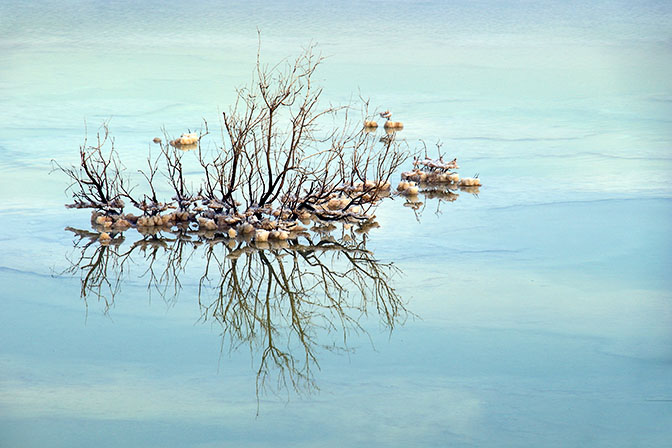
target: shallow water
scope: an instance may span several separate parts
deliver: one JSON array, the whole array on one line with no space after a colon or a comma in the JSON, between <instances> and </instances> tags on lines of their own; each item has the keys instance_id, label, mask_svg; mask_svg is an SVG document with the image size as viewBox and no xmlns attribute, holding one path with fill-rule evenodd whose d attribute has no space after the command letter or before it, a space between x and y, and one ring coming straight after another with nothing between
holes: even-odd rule
<instances>
[{"instance_id":1,"label":"shallow water","mask_svg":"<svg viewBox=\"0 0 672 448\"><path fill-rule=\"evenodd\" d=\"M0 229L0 445L5 446L353 446L666 446L672 443L672 285L668 273L672 271L672 9L667 2L512 2L368 2L365 7L355 2L231 2L225 6L199 2L30 2L0 3ZM455 202L428 201L417 215L399 199L387 201L376 211L381 227L370 232L366 246L382 264L392 262L401 271L389 280L406 308L391 332L375 309L349 313L361 328L316 328L312 381L287 388L273 375L258 394L259 351L242 344L213 319L204 320L197 292L202 267L197 260L181 275L182 291L176 300L148 293L145 261L135 257L110 308L94 297L80 298L80 277L63 273L77 253L67 226L89 229L87 212L64 209L66 179L50 172L50 161L74 162L87 124L90 135L107 118L123 160L141 163L153 137L200 127L203 117L217 130L219 112L229 107L235 87L248 82L256 55L258 26L262 34L262 57L270 62L293 56L313 40L327 58L318 75L326 103L344 103L362 94L406 124L402 134L411 148L441 140L447 155L459 157L462 176L479 173L485 185L477 197L462 192ZM286 344L298 358L294 338Z\"/></svg>"}]
</instances>

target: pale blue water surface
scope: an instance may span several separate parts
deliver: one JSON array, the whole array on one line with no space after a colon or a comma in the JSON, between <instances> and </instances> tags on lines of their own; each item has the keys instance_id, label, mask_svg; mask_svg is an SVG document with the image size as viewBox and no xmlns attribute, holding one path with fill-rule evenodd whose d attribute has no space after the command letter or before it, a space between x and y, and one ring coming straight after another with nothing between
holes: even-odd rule
<instances>
[{"instance_id":1,"label":"pale blue water surface","mask_svg":"<svg viewBox=\"0 0 672 448\"><path fill-rule=\"evenodd\" d=\"M672 440L672 4L665 1L523 1L248 2L4 1L0 10L0 447L15 447L426 446L671 446ZM183 289L176 301L148 294L144 258L135 260L110 308L94 298L80 299L80 277L63 273L73 255L73 237L64 227L90 228L87 211L64 210L66 178L49 172L51 159L73 163L87 123L90 133L107 118L119 152L130 167L144 159L151 140L164 128L173 135L199 127L204 117L217 130L219 113L230 105L237 87L249 81L256 55L258 27L262 33L262 57L270 63L296 54L313 41L327 58L317 74L325 103L345 103L361 94L406 123L402 134L411 148L441 140L446 153L459 158L463 176L478 173L485 184L478 197L464 193L453 203L428 202L418 216L398 199L385 202L376 212L381 227L370 232L367 246L381 262L393 262L400 272L390 280L408 312L390 332L375 308L354 317L362 328L346 335L317 327L312 382L284 388L271 373L267 388L257 393L258 351L225 335L221 324L203 317L197 294L200 270L190 267L180 277Z\"/></svg>"}]
</instances>

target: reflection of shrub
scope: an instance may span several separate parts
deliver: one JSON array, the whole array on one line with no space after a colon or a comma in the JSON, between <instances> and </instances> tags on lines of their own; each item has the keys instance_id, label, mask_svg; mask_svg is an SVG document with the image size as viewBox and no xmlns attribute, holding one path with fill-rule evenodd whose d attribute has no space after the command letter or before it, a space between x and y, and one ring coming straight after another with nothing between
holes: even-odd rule
<instances>
[{"instance_id":1,"label":"reflection of shrub","mask_svg":"<svg viewBox=\"0 0 672 448\"><path fill-rule=\"evenodd\" d=\"M308 392L316 387L313 375L320 349L347 350L347 339L352 333L367 332L359 322L367 313L379 317L382 326L391 330L406 319L407 312L392 283L398 270L391 264L379 262L366 248L365 239L353 226L341 226L341 234L314 239L308 235L300 243L295 240L255 242L240 235L237 239L224 239L200 230L158 230L131 243L120 237L101 242L97 233L68 228L76 237L74 257L67 272L80 276L82 297L87 305L91 298L98 299L108 313L126 279L137 278L132 271L136 269L143 273L149 291L158 292L168 303L178 299L185 278L200 278L196 295L203 319L221 325L223 337L233 350L246 344L254 355L258 390L293 387L298 392Z\"/></svg>"}]
</instances>

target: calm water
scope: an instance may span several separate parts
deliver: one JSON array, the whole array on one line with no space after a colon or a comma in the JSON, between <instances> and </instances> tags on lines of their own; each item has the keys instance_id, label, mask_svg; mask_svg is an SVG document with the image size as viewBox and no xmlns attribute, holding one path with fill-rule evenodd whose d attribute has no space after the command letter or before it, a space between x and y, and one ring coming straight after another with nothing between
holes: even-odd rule
<instances>
[{"instance_id":1,"label":"calm water","mask_svg":"<svg viewBox=\"0 0 672 448\"><path fill-rule=\"evenodd\" d=\"M669 446L672 442L672 191L672 8L668 2L465 2L230 2L216 5L199 2L9 2L0 3L0 349L0 446L161 446ZM399 200L385 202L376 213L382 228L371 230L367 244L379 264L395 263L387 281L402 301L392 329L374 305L362 313L353 284L347 324L325 314L310 320L311 349L310 374L303 378L305 354L290 326L279 327L278 339L300 366L295 371L270 368L262 388L257 374L264 350L207 315L215 284L198 294L205 248L199 247L180 279L183 288L177 298L148 289L147 252L135 251L110 307L90 294L83 300L79 274L63 273L79 253L66 226L89 229L88 213L64 209L66 179L50 172L50 159L74 163L87 123L90 131L108 118L120 153L130 166L143 160L152 137L198 127L204 117L217 129L219 112L229 107L235 88L249 80L256 53L258 27L262 33L264 59L271 62L295 55L312 40L327 58L317 77L325 89L323 102L344 103L361 93L407 124L402 134L411 147L442 140L445 152L460 159L462 176L479 172L485 186L478 197L463 193L451 204L428 200L417 215ZM343 258L330 265L342 270Z\"/></svg>"}]
</instances>

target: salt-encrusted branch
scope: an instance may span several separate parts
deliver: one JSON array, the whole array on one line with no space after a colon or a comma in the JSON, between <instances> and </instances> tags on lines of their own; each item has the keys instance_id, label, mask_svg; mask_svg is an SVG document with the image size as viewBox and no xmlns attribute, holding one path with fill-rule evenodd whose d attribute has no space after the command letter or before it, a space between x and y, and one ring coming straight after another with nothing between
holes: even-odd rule
<instances>
[{"instance_id":1,"label":"salt-encrusted branch","mask_svg":"<svg viewBox=\"0 0 672 448\"><path fill-rule=\"evenodd\" d=\"M456 170L460 168L457 164L457 158L455 158L449 162L444 162L442 156L438 159L432 159L425 157L425 159L420 159L415 156L413 164L414 168L424 167L426 170L433 171L437 171L446 172L452 170Z\"/></svg>"}]
</instances>

